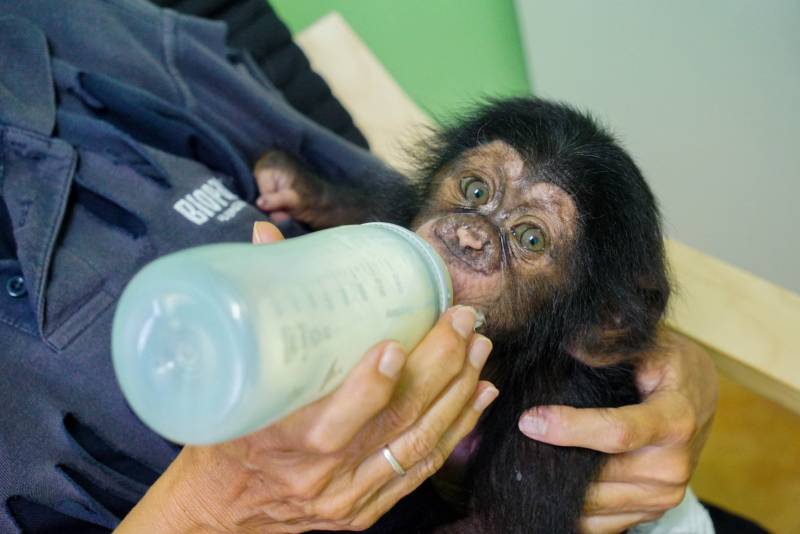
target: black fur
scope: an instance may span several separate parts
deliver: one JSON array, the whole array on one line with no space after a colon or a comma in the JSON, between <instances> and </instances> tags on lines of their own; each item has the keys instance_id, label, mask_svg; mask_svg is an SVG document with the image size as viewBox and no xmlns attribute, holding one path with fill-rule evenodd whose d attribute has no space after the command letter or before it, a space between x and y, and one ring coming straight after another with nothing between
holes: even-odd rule
<instances>
[{"instance_id":1,"label":"black fur","mask_svg":"<svg viewBox=\"0 0 800 534\"><path fill-rule=\"evenodd\" d=\"M538 405L562 404L580 407L613 407L640 401L633 374L634 364L651 348L670 293L657 205L637 166L611 135L588 116L568 106L532 97L489 101L442 127L417 152L421 175L430 178L419 182L414 194L403 188L382 195L381 206L391 197L427 199L435 195L438 174L465 151L497 139L507 142L522 155L530 180L557 184L573 198L579 217L575 242L560 285L546 288L517 279L513 285L513 315L526 318L513 329L487 331L495 347L484 374L497 385L501 394L479 423L480 445L469 472L469 500L464 519L437 528L444 532L523 533L561 534L575 531L589 483L596 477L605 457L600 453L586 449L554 447L528 439L516 428L521 412ZM440 501L417 500L414 521L424 517L443 518L446 514L420 508L441 506ZM574 356L578 354L616 357L617 364L591 367ZM388 529L394 533L438 529L432 524L423 527L418 521L413 527Z\"/></svg>"}]
</instances>

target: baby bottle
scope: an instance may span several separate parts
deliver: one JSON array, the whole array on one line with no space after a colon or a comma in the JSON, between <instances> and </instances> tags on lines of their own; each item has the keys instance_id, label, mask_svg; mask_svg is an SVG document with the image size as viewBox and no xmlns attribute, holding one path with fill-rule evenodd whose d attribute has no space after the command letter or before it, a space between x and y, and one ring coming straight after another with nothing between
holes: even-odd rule
<instances>
[{"instance_id":1,"label":"baby bottle","mask_svg":"<svg viewBox=\"0 0 800 534\"><path fill-rule=\"evenodd\" d=\"M124 394L135 413L156 432L178 443L204 444L220 442L253 432L332 391L371 346L384 339L396 339L405 350L412 350L452 302L452 286L444 262L425 241L409 230L383 222L333 228L265 246L235 243L209 245L174 253L150 263L133 278L120 298L113 323L112 340L113 367Z\"/></svg>"}]
</instances>

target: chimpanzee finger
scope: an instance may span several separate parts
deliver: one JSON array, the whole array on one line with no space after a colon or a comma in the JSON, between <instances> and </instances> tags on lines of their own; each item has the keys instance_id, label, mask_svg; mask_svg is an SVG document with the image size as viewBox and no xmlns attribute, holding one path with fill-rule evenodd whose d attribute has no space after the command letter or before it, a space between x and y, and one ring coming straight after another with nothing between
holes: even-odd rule
<instances>
[{"instance_id":1,"label":"chimpanzee finger","mask_svg":"<svg viewBox=\"0 0 800 534\"><path fill-rule=\"evenodd\" d=\"M287 221L291 219L291 215L285 211L273 211L269 213L269 215L272 221L276 223L282 223Z\"/></svg>"},{"instance_id":2,"label":"chimpanzee finger","mask_svg":"<svg viewBox=\"0 0 800 534\"><path fill-rule=\"evenodd\" d=\"M354 518L348 523L357 528L366 528L372 524L402 498L410 493L442 467L444 462L461 440L471 432L483 412L497 397L498 391L490 382L480 381L477 386L468 404L453 423L442 435L440 440L427 456L406 470L405 476L399 476L389 468L390 476L389 482L359 506ZM380 468L384 463L384 470L389 466L384 457L378 452L362 465L359 470L369 471Z\"/></svg>"},{"instance_id":3,"label":"chimpanzee finger","mask_svg":"<svg viewBox=\"0 0 800 534\"><path fill-rule=\"evenodd\" d=\"M274 192L278 189L278 186L281 181L279 175L273 170L265 168L259 169L254 172L254 176L258 189L262 194Z\"/></svg>"},{"instance_id":4,"label":"chimpanzee finger","mask_svg":"<svg viewBox=\"0 0 800 534\"><path fill-rule=\"evenodd\" d=\"M256 205L261 209L266 211L285 210L289 210L294 209L300 206L300 198L297 192L292 189L283 189L272 193L263 193L256 201Z\"/></svg>"}]
</instances>

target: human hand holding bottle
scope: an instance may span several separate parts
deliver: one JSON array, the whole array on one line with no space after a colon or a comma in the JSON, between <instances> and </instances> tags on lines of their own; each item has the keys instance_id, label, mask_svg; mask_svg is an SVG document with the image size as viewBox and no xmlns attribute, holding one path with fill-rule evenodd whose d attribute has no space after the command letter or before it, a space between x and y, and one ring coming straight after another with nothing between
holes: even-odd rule
<instances>
[{"instance_id":1,"label":"human hand holding bottle","mask_svg":"<svg viewBox=\"0 0 800 534\"><path fill-rule=\"evenodd\" d=\"M479 381L479 375L492 347L488 339L474 332L475 314L469 307L450 308L412 352L406 355L396 342L384 341L371 348L336 391L252 435L212 446L187 446L118 528L118 532L156 531L161 532L299 532L316 529L363 529L370 525L437 470L458 442L473 428L482 412L498 394L489 382ZM282 238L273 226L260 223L254 229L253 243L267 243ZM400 477L381 452L385 444L407 473Z\"/></svg>"}]
</instances>

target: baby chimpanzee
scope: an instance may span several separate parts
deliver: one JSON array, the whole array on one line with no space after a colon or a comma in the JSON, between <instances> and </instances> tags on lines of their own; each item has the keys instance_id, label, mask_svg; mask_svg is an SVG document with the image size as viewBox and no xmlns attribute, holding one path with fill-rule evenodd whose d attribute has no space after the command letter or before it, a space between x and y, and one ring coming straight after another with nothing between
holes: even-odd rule
<instances>
[{"instance_id":1,"label":"baby chimpanzee","mask_svg":"<svg viewBox=\"0 0 800 534\"><path fill-rule=\"evenodd\" d=\"M609 407L639 402L632 366L650 350L669 295L659 215L655 201L636 164L611 136L589 117L567 106L529 97L488 102L435 133L418 159L422 179L387 191L361 191L326 181L283 154L272 152L257 164L262 196L258 204L279 219L290 215L316 228L381 219L408 224L440 253L451 272L456 303L473 305L487 316L483 332L494 341L494 352L483 374L502 392L471 436L473 449L466 466L459 518L443 525L417 525L413 529L464 532L519 532L566 533L575 531L587 488L603 462L603 454L585 449L556 447L529 440L516 429L521 412L536 405L562 404L580 407Z\"/></svg>"}]
</instances>

